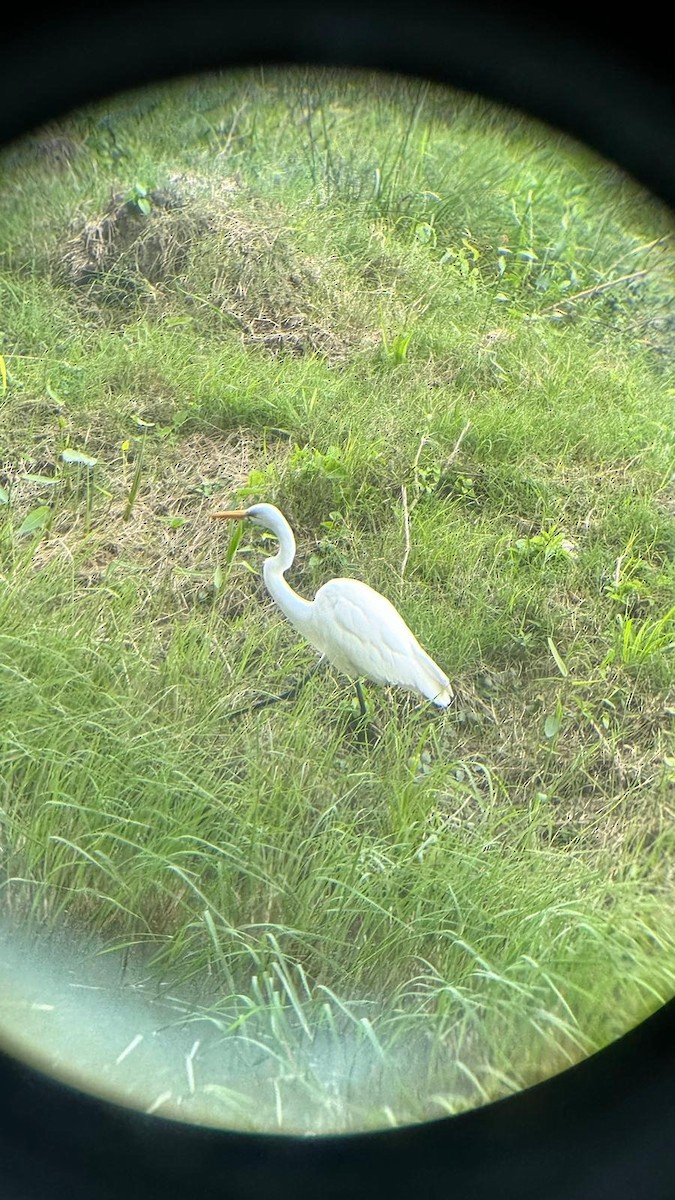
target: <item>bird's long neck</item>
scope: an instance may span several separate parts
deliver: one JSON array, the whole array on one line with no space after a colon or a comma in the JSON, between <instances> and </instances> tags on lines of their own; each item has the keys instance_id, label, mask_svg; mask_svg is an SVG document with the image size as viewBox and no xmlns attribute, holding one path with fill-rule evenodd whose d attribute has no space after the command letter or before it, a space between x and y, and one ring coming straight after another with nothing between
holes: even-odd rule
<instances>
[{"instance_id":1,"label":"bird's long neck","mask_svg":"<svg viewBox=\"0 0 675 1200\"><path fill-rule=\"evenodd\" d=\"M312 610L312 603L299 596L291 587L284 577L284 572L290 568L294 560L296 547L292 531L287 527L278 534L280 544L278 553L273 557L265 560L263 567L263 576L267 589L288 620L299 630L304 631L311 620Z\"/></svg>"}]
</instances>

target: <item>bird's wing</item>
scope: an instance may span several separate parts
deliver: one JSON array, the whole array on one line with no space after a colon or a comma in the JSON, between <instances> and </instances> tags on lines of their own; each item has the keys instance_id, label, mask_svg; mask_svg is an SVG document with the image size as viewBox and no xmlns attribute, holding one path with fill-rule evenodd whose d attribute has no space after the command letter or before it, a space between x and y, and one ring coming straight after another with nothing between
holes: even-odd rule
<instances>
[{"instance_id":1,"label":"bird's wing","mask_svg":"<svg viewBox=\"0 0 675 1200\"><path fill-rule=\"evenodd\" d=\"M424 694L447 687L447 678L423 649L393 605L384 597L359 580L336 579L328 582L317 593L314 604L320 639L314 643L345 673L356 676L363 675L378 683L391 683L415 688Z\"/></svg>"}]
</instances>

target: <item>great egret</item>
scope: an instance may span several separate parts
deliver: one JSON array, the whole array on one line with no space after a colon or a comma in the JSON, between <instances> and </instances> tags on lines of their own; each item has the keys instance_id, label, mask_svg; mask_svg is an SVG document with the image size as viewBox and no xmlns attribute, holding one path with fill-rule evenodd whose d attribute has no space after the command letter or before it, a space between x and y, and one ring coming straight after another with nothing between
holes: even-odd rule
<instances>
[{"instance_id":1,"label":"great egret","mask_svg":"<svg viewBox=\"0 0 675 1200\"><path fill-rule=\"evenodd\" d=\"M269 593L290 622L307 641L342 672L355 681L362 715L366 710L359 679L365 677L377 683L398 685L418 693L440 707L448 707L453 694L448 678L420 645L402 618L390 602L363 582L344 578L332 579L319 589L313 601L301 598L283 577L294 561L296 545L292 530L281 512L272 504L260 503L246 509L214 512L210 515L215 519L248 520L272 532L280 540L277 555L264 560L263 577Z\"/></svg>"}]
</instances>

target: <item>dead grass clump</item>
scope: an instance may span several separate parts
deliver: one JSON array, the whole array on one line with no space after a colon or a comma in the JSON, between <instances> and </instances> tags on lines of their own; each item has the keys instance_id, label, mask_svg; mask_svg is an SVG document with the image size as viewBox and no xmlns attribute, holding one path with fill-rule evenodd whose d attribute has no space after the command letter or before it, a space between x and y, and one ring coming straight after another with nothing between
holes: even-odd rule
<instances>
[{"instance_id":1,"label":"dead grass clump","mask_svg":"<svg viewBox=\"0 0 675 1200\"><path fill-rule=\"evenodd\" d=\"M297 248L295 232L286 226L286 214L250 196L242 196L235 180L212 181L193 175L174 176L162 191L114 195L103 212L77 224L59 254L58 270L87 303L126 311L131 304L154 303L160 289L163 306L183 315L187 309L199 325L215 325L216 330L238 327L246 344L256 344L274 353L314 354L340 362L356 349L377 346L380 333L365 320L363 286L334 254L310 255Z\"/></svg>"},{"instance_id":2,"label":"dead grass clump","mask_svg":"<svg viewBox=\"0 0 675 1200\"><path fill-rule=\"evenodd\" d=\"M34 142L32 147L35 157L52 169L57 172L65 170L77 156L80 146L71 138L60 133L46 131L43 135Z\"/></svg>"},{"instance_id":3,"label":"dead grass clump","mask_svg":"<svg viewBox=\"0 0 675 1200\"><path fill-rule=\"evenodd\" d=\"M56 174L63 173L74 162L81 150L81 142L72 137L57 124L51 124L22 139L9 148L5 155L7 163L18 162L25 168L34 165Z\"/></svg>"},{"instance_id":4,"label":"dead grass clump","mask_svg":"<svg viewBox=\"0 0 675 1200\"><path fill-rule=\"evenodd\" d=\"M377 332L366 330L358 319L359 299L354 293L354 285L335 257L318 258L298 252L289 231L280 226L271 213L233 211L222 221L213 246L203 248L217 267L209 282L209 303L240 326L245 342L257 344L275 353L283 352L295 355L315 354L339 362L356 348L377 344Z\"/></svg>"},{"instance_id":5,"label":"dead grass clump","mask_svg":"<svg viewBox=\"0 0 675 1200\"><path fill-rule=\"evenodd\" d=\"M72 232L60 257L59 268L76 289L86 288L88 298L105 305L124 305L137 299L149 283L153 286L172 280L185 268L190 243L206 231L206 217L194 207L179 186L171 184L166 190L149 192L147 196L127 196L115 193L103 212L83 222Z\"/></svg>"}]
</instances>

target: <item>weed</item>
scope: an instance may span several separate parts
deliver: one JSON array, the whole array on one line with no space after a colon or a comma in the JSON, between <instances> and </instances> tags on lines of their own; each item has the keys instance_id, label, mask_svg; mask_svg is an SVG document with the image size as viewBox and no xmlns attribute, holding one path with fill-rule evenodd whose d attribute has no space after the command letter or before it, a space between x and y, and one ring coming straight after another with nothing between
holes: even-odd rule
<instances>
[{"instance_id":1,"label":"weed","mask_svg":"<svg viewBox=\"0 0 675 1200\"><path fill-rule=\"evenodd\" d=\"M135 183L125 196L125 201L135 207L142 215L147 216L150 214L152 206L151 196L146 187L139 183Z\"/></svg>"},{"instance_id":2,"label":"weed","mask_svg":"<svg viewBox=\"0 0 675 1200\"><path fill-rule=\"evenodd\" d=\"M574 544L565 533L551 526L525 538L518 538L509 549L514 563L538 563L545 564L551 561L569 561L575 557L576 549Z\"/></svg>"},{"instance_id":3,"label":"weed","mask_svg":"<svg viewBox=\"0 0 675 1200\"><path fill-rule=\"evenodd\" d=\"M382 335L385 352L390 359L394 366L398 366L406 361L409 347L412 338L412 334L396 334L390 342L383 329Z\"/></svg>"},{"instance_id":4,"label":"weed","mask_svg":"<svg viewBox=\"0 0 675 1200\"><path fill-rule=\"evenodd\" d=\"M640 622L620 614L616 617L617 633L615 645L606 658L607 663L619 660L624 666L635 667L646 663L655 655L675 651L675 606L659 618L648 618Z\"/></svg>"}]
</instances>

